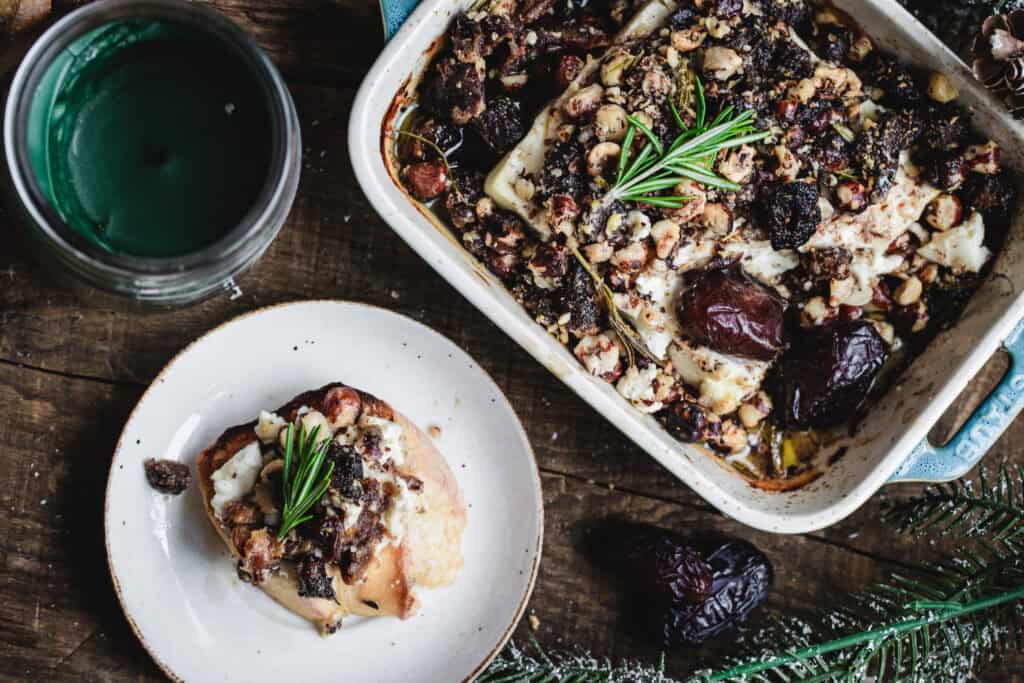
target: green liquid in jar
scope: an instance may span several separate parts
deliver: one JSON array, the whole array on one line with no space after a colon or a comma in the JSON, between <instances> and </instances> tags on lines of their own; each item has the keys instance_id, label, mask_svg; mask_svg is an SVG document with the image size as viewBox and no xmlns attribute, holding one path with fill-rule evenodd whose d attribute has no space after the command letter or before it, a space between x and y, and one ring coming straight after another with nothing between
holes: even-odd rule
<instances>
[{"instance_id":1,"label":"green liquid in jar","mask_svg":"<svg viewBox=\"0 0 1024 683\"><path fill-rule=\"evenodd\" d=\"M43 193L71 228L95 244L114 253L147 257L170 257L188 254L212 243L235 227L255 202L267 179L272 135L269 114L259 82L239 57L197 28L172 22L125 20L103 26L79 38L53 61L33 99L29 125L30 156Z\"/></svg>"}]
</instances>

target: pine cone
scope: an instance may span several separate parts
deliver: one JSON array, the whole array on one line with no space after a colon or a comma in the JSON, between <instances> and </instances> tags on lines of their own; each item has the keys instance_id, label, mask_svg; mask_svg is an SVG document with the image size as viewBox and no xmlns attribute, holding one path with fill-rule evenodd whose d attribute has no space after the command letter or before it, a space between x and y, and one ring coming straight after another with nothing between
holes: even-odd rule
<instances>
[{"instance_id":1,"label":"pine cone","mask_svg":"<svg viewBox=\"0 0 1024 683\"><path fill-rule=\"evenodd\" d=\"M1016 10L1008 13L990 16L983 23L981 32L975 39L972 51L973 55L973 70L975 77L996 94L1000 95L1011 113L1018 117L1024 114L1024 10Z\"/></svg>"}]
</instances>

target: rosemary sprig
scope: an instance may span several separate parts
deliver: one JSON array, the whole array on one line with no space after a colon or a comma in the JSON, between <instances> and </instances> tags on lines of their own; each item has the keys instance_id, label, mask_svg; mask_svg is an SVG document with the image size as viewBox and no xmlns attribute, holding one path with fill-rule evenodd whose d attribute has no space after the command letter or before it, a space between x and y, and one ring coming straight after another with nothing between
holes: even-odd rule
<instances>
[{"instance_id":1,"label":"rosemary sprig","mask_svg":"<svg viewBox=\"0 0 1024 683\"><path fill-rule=\"evenodd\" d=\"M295 527L313 517L307 511L323 497L329 486L334 464L326 461L330 440L318 441L319 426L314 427L308 434L305 429L305 425L301 425L297 434L293 423L287 426L282 481L282 492L283 504L280 528L277 535L278 539L283 539Z\"/></svg>"},{"instance_id":2,"label":"rosemary sprig","mask_svg":"<svg viewBox=\"0 0 1024 683\"><path fill-rule=\"evenodd\" d=\"M671 188L688 178L703 185L730 191L740 190L740 185L721 176L713 170L713 161L721 151L764 140L771 132L755 130L753 111L738 113L731 106L724 109L710 124L706 124L706 105L702 86L699 78L695 80L696 102L696 119L694 127L686 127L673 101L668 103L681 132L667 149L652 130L641 120L633 116L626 116L629 126L621 148L616 179L604 200L605 204L610 204L617 200L644 203L666 208L680 208L689 198L685 196L652 196L651 193ZM638 133L646 137L647 142L635 158L630 158L632 147Z\"/></svg>"},{"instance_id":3,"label":"rosemary sprig","mask_svg":"<svg viewBox=\"0 0 1024 683\"><path fill-rule=\"evenodd\" d=\"M621 313L614 301L614 294L594 267L579 250L576 246L571 246L571 251L576 259L592 279L595 287L604 300L609 320L612 328L621 341L626 352L629 367L633 366L635 362L634 351L640 354L660 367L664 364L648 349L634 328L622 318Z\"/></svg>"}]
</instances>

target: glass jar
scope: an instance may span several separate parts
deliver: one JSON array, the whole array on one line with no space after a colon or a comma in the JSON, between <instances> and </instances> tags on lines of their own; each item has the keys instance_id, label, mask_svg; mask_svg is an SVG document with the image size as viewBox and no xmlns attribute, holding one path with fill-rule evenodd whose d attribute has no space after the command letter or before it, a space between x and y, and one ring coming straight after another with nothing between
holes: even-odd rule
<instances>
[{"instance_id":1,"label":"glass jar","mask_svg":"<svg viewBox=\"0 0 1024 683\"><path fill-rule=\"evenodd\" d=\"M78 282L138 301L172 305L193 302L226 288L235 291L234 277L246 269L266 250L281 228L295 198L301 166L301 145L299 121L290 93L278 72L265 53L239 27L215 11L183 0L100 0L68 14L44 33L29 50L10 85L3 122L4 155L10 204L27 230L28 242L33 252L56 272ZM120 252L72 227L54 195L51 178L39 172L39 115L33 104L54 72L61 72L66 55L81 44L74 41L96 34L100 28L128 20L164 22L196 32L235 59L258 86L257 98L264 106L270 140L252 140L252 145L270 145L265 154L267 175L260 185L258 171L252 190L256 200L240 205L241 218L223 226L214 226L218 236L186 253L157 255Z\"/></svg>"}]
</instances>

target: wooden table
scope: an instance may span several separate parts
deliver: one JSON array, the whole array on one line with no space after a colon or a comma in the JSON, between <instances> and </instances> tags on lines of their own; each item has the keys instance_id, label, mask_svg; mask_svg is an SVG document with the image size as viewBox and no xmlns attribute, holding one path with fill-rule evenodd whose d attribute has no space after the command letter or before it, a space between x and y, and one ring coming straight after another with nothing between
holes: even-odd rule
<instances>
[{"instance_id":1,"label":"wooden table","mask_svg":"<svg viewBox=\"0 0 1024 683\"><path fill-rule=\"evenodd\" d=\"M349 299L382 306L416 318L445 334L476 358L508 395L528 431L541 467L547 518L545 555L529 612L539 620L538 639L550 648L575 643L603 654L654 659L659 651L635 637L620 621L619 597L611 583L578 548L589 525L613 513L683 531L712 529L749 539L772 557L777 577L768 608L783 611L828 603L888 572L943 552L882 527L878 513L884 497L906 493L914 487L888 487L856 514L829 530L790 538L757 533L721 516L614 429L505 336L416 256L374 213L353 178L346 149L346 124L355 89L383 44L376 3L368 1L220 0L215 4L257 37L286 75L300 113L306 157L299 194L286 228L262 260L240 280L243 296L231 301L226 295L182 310L143 312L123 310L98 297L76 296L57 284L11 238L9 220L0 255L0 506L5 518L0 535L0 681L159 680L162 676L130 631L113 594L104 551L102 505L109 460L122 424L150 380L178 350L213 326L263 305L309 298ZM988 461L1024 459L1011 444L1024 437L1023 419L990 452ZM986 681L1024 681L1024 656L987 669ZM669 672L684 673L702 653L670 653ZM985 377L989 385L1005 365L997 359Z\"/></svg>"}]
</instances>

